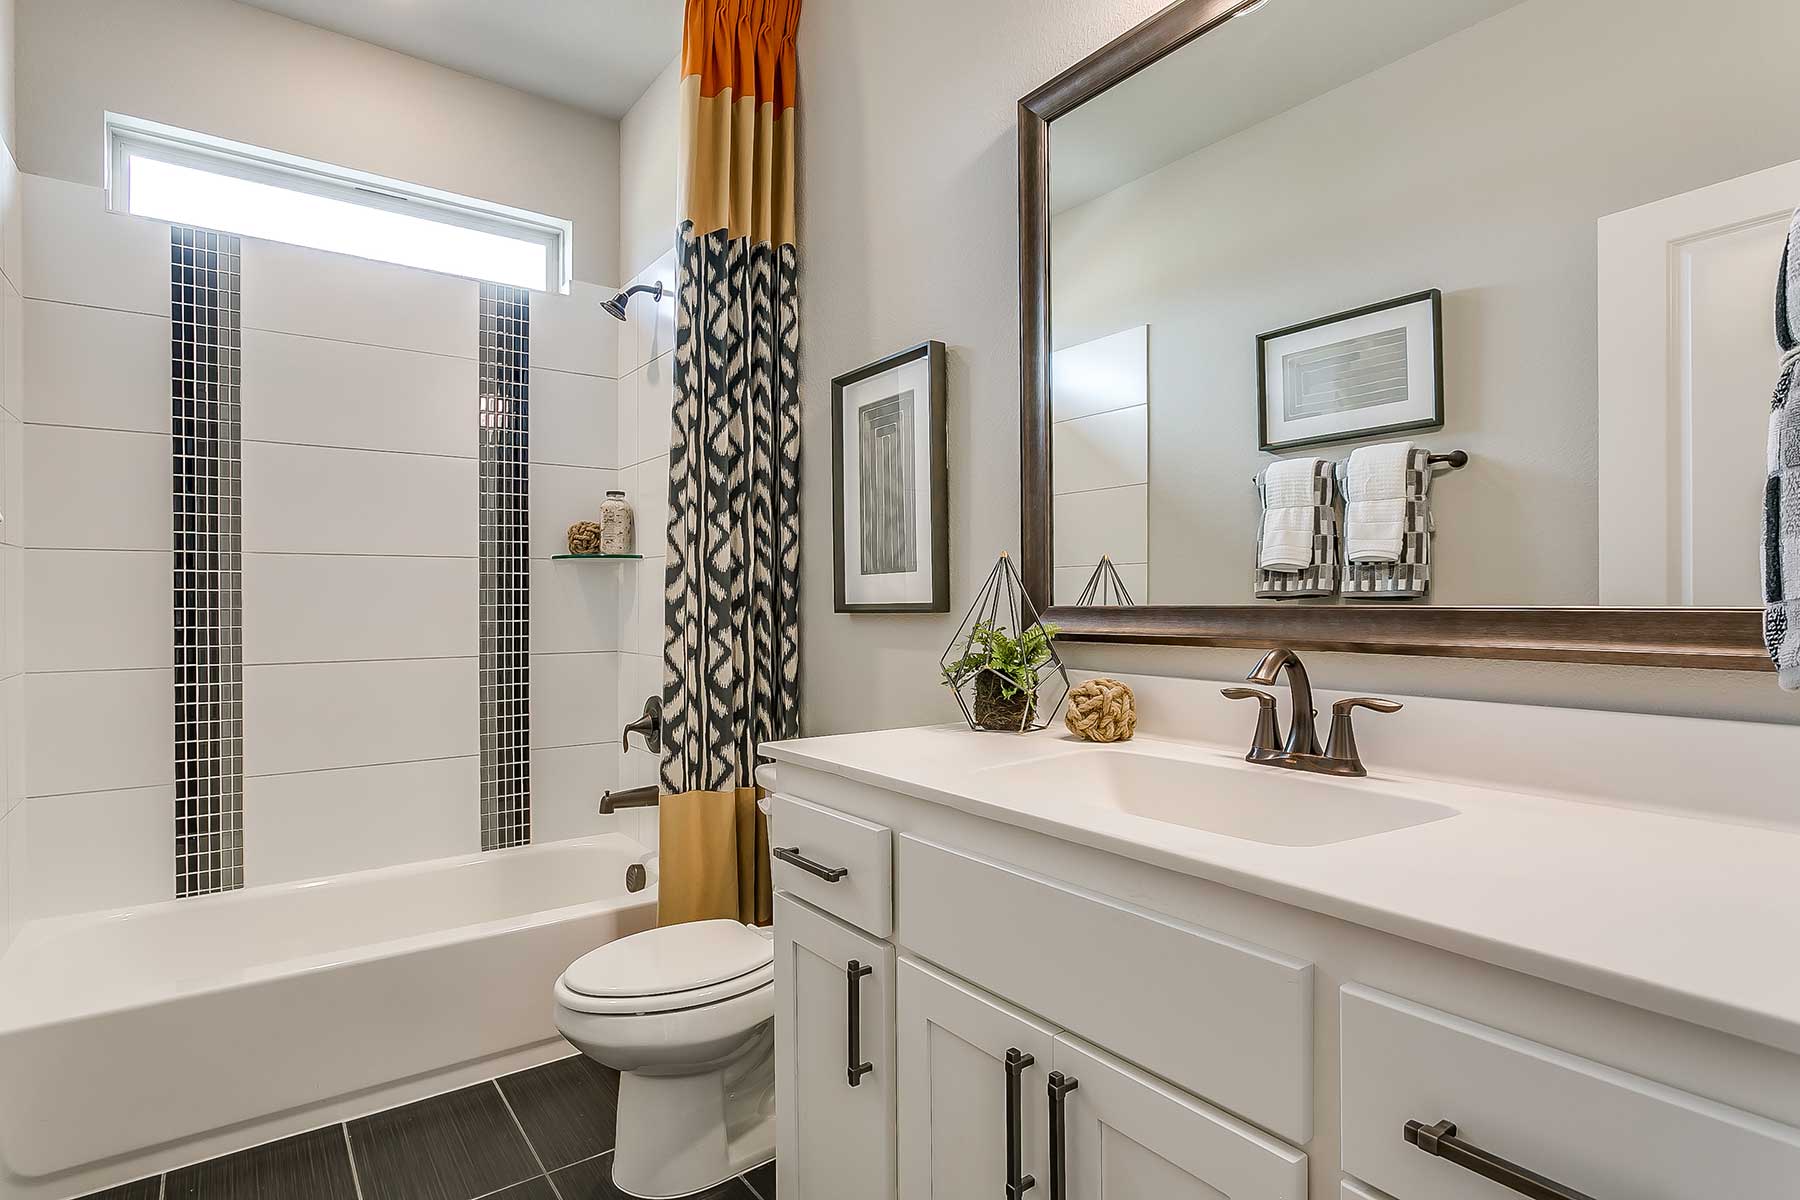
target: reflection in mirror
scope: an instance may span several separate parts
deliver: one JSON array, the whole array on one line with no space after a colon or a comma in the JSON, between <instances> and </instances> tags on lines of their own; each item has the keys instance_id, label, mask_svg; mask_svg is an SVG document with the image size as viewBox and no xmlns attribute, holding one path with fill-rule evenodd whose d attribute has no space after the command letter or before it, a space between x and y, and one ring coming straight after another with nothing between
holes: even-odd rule
<instances>
[{"instance_id":1,"label":"reflection in mirror","mask_svg":"<svg viewBox=\"0 0 1800 1200\"><path fill-rule=\"evenodd\" d=\"M1056 603L1197 604L1406 602L1448 606L1757 606L1769 395L1778 368L1770 302L1789 216L1800 202L1800 89L1793 85L1800 7L1788 0L1265 0L1050 124L1053 592Z\"/></svg>"}]
</instances>

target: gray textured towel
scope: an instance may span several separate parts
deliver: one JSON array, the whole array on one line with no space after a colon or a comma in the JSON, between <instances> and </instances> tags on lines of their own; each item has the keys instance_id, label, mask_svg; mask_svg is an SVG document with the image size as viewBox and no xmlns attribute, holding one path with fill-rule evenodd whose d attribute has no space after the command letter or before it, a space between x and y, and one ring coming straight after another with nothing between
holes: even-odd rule
<instances>
[{"instance_id":1,"label":"gray textured towel","mask_svg":"<svg viewBox=\"0 0 1800 1200\"><path fill-rule=\"evenodd\" d=\"M1775 305L1776 338L1786 357L1773 395L1768 442L1763 543L1764 641L1778 672L1781 687L1792 690L1800 689L1800 247L1800 213L1797 209L1791 224L1778 278Z\"/></svg>"}]
</instances>

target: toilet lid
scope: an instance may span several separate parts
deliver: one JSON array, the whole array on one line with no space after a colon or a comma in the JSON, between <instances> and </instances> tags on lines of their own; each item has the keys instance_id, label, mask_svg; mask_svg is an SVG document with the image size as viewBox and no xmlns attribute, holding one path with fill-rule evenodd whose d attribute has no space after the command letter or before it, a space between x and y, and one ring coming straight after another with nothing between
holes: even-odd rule
<instances>
[{"instance_id":1,"label":"toilet lid","mask_svg":"<svg viewBox=\"0 0 1800 1200\"><path fill-rule=\"evenodd\" d=\"M650 997L694 990L749 976L772 963L772 940L752 927L725 918L650 929L601 946L578 959L564 972L563 983L574 993L594 997Z\"/></svg>"}]
</instances>

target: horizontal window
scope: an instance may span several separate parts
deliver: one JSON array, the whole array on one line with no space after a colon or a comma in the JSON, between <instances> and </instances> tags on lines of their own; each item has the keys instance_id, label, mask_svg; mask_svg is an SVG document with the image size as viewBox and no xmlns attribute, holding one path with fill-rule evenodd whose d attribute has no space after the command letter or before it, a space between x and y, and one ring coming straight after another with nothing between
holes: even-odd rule
<instances>
[{"instance_id":1,"label":"horizontal window","mask_svg":"<svg viewBox=\"0 0 1800 1200\"><path fill-rule=\"evenodd\" d=\"M531 289L568 291L571 227L566 221L110 113L107 118L109 206L115 211Z\"/></svg>"}]
</instances>

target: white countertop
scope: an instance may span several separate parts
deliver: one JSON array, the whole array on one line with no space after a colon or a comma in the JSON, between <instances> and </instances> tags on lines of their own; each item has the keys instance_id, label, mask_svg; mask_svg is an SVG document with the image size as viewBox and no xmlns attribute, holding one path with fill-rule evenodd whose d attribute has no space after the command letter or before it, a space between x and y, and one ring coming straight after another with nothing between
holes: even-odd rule
<instances>
[{"instance_id":1,"label":"white countertop","mask_svg":"<svg viewBox=\"0 0 1800 1200\"><path fill-rule=\"evenodd\" d=\"M1039 734L977 734L958 724L791 740L764 746L767 756L1229 886L1800 1054L1800 832L1476 786L1463 782L1371 772L1368 780L1333 780L1333 787L1369 787L1451 806L1456 817L1318 847L1271 845L1142 818L1060 794L1036 794L1027 802L984 784L977 770L1048 754L1137 752L1236 765L1249 789L1262 777L1290 773L1242 762L1240 749L1143 736L1117 749L1077 742L1057 725Z\"/></svg>"}]
</instances>

